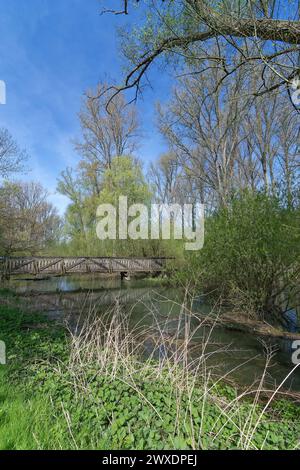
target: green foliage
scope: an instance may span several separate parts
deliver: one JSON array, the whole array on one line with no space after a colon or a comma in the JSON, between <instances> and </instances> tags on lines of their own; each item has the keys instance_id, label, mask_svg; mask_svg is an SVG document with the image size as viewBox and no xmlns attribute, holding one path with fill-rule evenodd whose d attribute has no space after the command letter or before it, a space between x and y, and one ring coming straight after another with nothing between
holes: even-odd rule
<instances>
[{"instance_id":1,"label":"green foliage","mask_svg":"<svg viewBox=\"0 0 300 470\"><path fill-rule=\"evenodd\" d=\"M72 193L73 202L67 210L65 223L66 241L47 250L49 255L110 256L168 256L183 259L183 241L172 240L168 241L160 240L109 240L98 240L96 233L96 217L97 207L101 204L111 204L117 209L119 205L119 197L127 196L128 208L133 204L144 204L150 210L150 204L153 198L153 192L151 187L146 181L140 163L131 156L120 156L112 159L111 166L104 171L101 181L101 190L98 195L87 195L73 182L72 187L77 196ZM60 184L60 191L65 194L66 192L64 185ZM131 221L129 216L128 224Z\"/></svg>"},{"instance_id":2,"label":"green foliage","mask_svg":"<svg viewBox=\"0 0 300 470\"><path fill-rule=\"evenodd\" d=\"M206 220L205 242L204 249L196 254L187 257L187 261L191 268L189 272L189 281L192 277L198 289L214 293L214 295L235 304L240 307L242 311L248 311L263 316L268 313L274 320L277 311L280 315L280 295L284 291L287 301L293 302L293 294L299 282L300 248L299 211L282 208L278 200L262 194L256 194L246 193L234 200L230 208L222 209Z\"/></svg>"},{"instance_id":3,"label":"green foliage","mask_svg":"<svg viewBox=\"0 0 300 470\"><path fill-rule=\"evenodd\" d=\"M98 197L93 200L95 210L98 204L111 204L118 208L119 196L127 196L128 200L128 205L137 204L142 204L149 205L151 201L151 192L149 187L145 181L140 164L131 157L127 156L120 157L115 157L112 161L111 167L105 171L103 179L102 189Z\"/></svg>"},{"instance_id":4,"label":"green foliage","mask_svg":"<svg viewBox=\"0 0 300 470\"><path fill-rule=\"evenodd\" d=\"M17 359L17 365L24 360L34 362L36 358L46 360L54 356L58 357L63 355L65 347L65 342L66 338L64 330L51 323L42 315L33 314L26 312L22 312L14 307L0 305L0 324L1 340L5 342L7 350L7 359L9 364L13 367Z\"/></svg>"},{"instance_id":5,"label":"green foliage","mask_svg":"<svg viewBox=\"0 0 300 470\"><path fill-rule=\"evenodd\" d=\"M51 411L47 406L45 399L42 395L30 397L24 390L14 384L9 383L7 376L0 369L0 450L30 450L51 448L53 436L52 432L50 437L47 428L50 425L49 418Z\"/></svg>"},{"instance_id":6,"label":"green foliage","mask_svg":"<svg viewBox=\"0 0 300 470\"><path fill-rule=\"evenodd\" d=\"M102 374L95 363L87 367L69 368L69 343L64 331L40 315L24 313L14 306L6 306L8 302L14 305L16 300L2 292L6 300L0 306L0 337L7 342L8 365L0 368L0 449L179 449L232 449L244 447L241 426L250 437L253 430L249 448L290 449L296 447L299 437L299 408L284 400L274 403L269 413L255 426L262 409L261 405L254 405L247 401L237 401L235 405L228 407L229 402L234 402L238 393L231 387L218 384L205 394L200 382L191 387L178 387L170 380L168 368L157 375L158 363L144 369L138 361L133 366L134 374L129 377L122 366L116 369L114 363ZM222 411L222 403L226 405L227 412ZM249 415L252 420L249 425Z\"/></svg>"},{"instance_id":7,"label":"green foliage","mask_svg":"<svg viewBox=\"0 0 300 470\"><path fill-rule=\"evenodd\" d=\"M11 292L2 289L0 293L1 299L5 298L5 303L0 303L0 339L6 343L7 365L0 366L0 450L27 450L51 447L51 438L47 430L49 424L48 417L52 415L44 396L31 389L28 382L34 374L36 361L46 361L55 359L63 359L67 357L67 345L65 331L50 322L42 315L22 312L18 306L18 301Z\"/></svg>"},{"instance_id":8,"label":"green foliage","mask_svg":"<svg viewBox=\"0 0 300 470\"><path fill-rule=\"evenodd\" d=\"M183 390L181 397L166 376L154 380L149 376L138 373L132 378L132 384L122 379L122 374L115 379L110 379L106 376L97 374L97 368L85 372L83 385L85 392L84 400L80 392L76 393L71 387L72 377L65 372L58 377L48 372L46 382L42 372L43 388L49 394L58 414L62 403L69 416L77 446L82 449L95 448L106 448L118 450L168 450L175 449L180 450L200 448L205 449L232 449L241 447L239 426L248 419L251 412L254 423L259 418L260 406L253 410L253 405L245 403L237 406L231 419L220 411L220 407L211 398L204 402L202 388L195 387L191 395ZM276 417L265 417L258 426L251 443L251 448L282 449L296 447L299 428L298 422L290 423L289 419L280 420ZM221 399L228 395L228 387L219 387L218 394ZM295 417L297 412L295 405L290 404L291 414ZM39 374L34 379L39 381ZM236 396L235 392L230 392Z\"/></svg>"},{"instance_id":9,"label":"green foliage","mask_svg":"<svg viewBox=\"0 0 300 470\"><path fill-rule=\"evenodd\" d=\"M65 229L67 237L66 241L59 246L53 248L52 253L56 255L60 253L64 254L73 255L106 256L144 256L153 254L153 246L141 240L132 241L132 240L125 241L99 240L96 234L96 217L97 207L101 204L111 204L118 209L120 196L127 196L128 200L128 206L135 204L144 204L149 206L152 196L151 189L145 180L140 163L131 156L119 156L112 159L110 167L105 170L101 179L101 191L97 194L90 194L79 187L77 182L72 181L72 194L73 202L69 207L66 214L66 220ZM60 191L64 192L65 188L60 184Z\"/></svg>"}]
</instances>

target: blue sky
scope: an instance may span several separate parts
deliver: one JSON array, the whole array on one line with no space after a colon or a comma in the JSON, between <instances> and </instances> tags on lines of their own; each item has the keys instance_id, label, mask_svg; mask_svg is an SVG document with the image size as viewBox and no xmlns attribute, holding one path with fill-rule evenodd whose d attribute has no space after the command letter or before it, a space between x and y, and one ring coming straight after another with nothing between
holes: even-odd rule
<instances>
[{"instance_id":1,"label":"blue sky","mask_svg":"<svg viewBox=\"0 0 300 470\"><path fill-rule=\"evenodd\" d=\"M68 203L67 199L56 193L56 180L60 172L68 166L75 166L79 158L73 150L72 140L80 135L77 117L84 91L109 76L120 82L123 64L117 46L116 27L135 20L134 15L124 16L100 15L101 7L99 0L0 0L0 28L1 32L0 51L0 80L6 81L7 91L7 104L0 107L0 127L8 128L20 145L26 149L30 155L30 172L17 179L36 180L43 184L50 193L50 199L62 213ZM137 105L142 121L144 136L139 153L140 158L147 164L165 150L165 146L155 127L155 101L166 99L169 91L167 77L161 77L154 68L151 73L150 78L153 86L147 90Z\"/></svg>"}]
</instances>

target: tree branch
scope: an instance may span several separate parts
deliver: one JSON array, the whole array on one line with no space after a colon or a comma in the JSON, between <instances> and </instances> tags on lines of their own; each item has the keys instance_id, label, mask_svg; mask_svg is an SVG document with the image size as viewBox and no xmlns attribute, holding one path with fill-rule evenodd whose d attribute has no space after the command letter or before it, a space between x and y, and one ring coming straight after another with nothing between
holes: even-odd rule
<instances>
[{"instance_id":1,"label":"tree branch","mask_svg":"<svg viewBox=\"0 0 300 470\"><path fill-rule=\"evenodd\" d=\"M206 30L181 36L172 36L161 41L153 50L141 55L139 61L132 69L125 79L125 85L118 87L111 87L105 91L113 92L109 98L107 108L116 95L121 92L129 89L136 88L136 95L133 100L135 102L141 80L152 63L166 52L175 52L179 49L185 49L190 45L199 42L203 43L210 39L222 37L241 38L252 38L264 41L274 41L291 45L297 50L300 45L300 21L295 21L275 19L266 17L262 18L241 18L228 14L224 14L211 7L207 3L202 0L185 0L193 15L199 20L199 26ZM124 0L124 12L128 15L128 2ZM280 52L280 55L290 52L292 48L291 47L284 51Z\"/></svg>"}]
</instances>

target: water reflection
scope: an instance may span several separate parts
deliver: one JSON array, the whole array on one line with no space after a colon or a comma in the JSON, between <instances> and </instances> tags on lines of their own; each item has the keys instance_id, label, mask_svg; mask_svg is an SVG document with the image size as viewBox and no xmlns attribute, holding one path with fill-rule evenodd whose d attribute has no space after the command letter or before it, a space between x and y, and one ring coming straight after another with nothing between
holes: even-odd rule
<instances>
[{"instance_id":1,"label":"water reflection","mask_svg":"<svg viewBox=\"0 0 300 470\"><path fill-rule=\"evenodd\" d=\"M155 284L150 280L133 280L129 282L122 281L118 278L110 279L95 275L91 276L80 276L56 277L38 281L15 279L10 280L10 285L19 293L27 294L33 292L37 294L27 300L37 308L48 312L49 316L67 322L71 327L75 328L80 320L84 318L86 312L93 309L100 315L106 312L108 308L117 302L124 312L130 319L130 324L133 329L138 325L151 329L154 333L160 330L166 338L178 333L178 331L184 332L188 323L192 329L198 329L200 320L191 316L182 310L183 295L180 291ZM265 340L250 334L219 326L215 327L212 332L210 328L203 326L197 330L192 339L193 345L191 356L196 357L201 354L203 343L209 334L209 345L206 350L208 363L219 374L224 374L235 369L229 376L242 385L248 385L260 377L265 367L266 349L272 349L274 356L266 379L271 386L278 385L287 376L294 366L291 361L292 352L292 340ZM193 311L203 315L209 315L212 308L199 297L193 302ZM285 384L285 388L289 388L294 391L300 391L300 375L298 369ZM167 353L165 344L159 344L157 354L159 358L166 357ZM292 331L297 331L296 318L289 316ZM150 350L153 346L153 341L149 337L145 344Z\"/></svg>"}]
</instances>

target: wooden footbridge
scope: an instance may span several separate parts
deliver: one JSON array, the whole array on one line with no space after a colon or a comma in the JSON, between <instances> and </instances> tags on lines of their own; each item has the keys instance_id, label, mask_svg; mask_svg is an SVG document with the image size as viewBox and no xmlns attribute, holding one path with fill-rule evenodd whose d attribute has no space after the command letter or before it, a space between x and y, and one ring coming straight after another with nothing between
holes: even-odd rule
<instances>
[{"instance_id":1,"label":"wooden footbridge","mask_svg":"<svg viewBox=\"0 0 300 470\"><path fill-rule=\"evenodd\" d=\"M124 276L129 276L135 273L145 273L154 274L163 272L166 268L168 258L124 258L92 257L11 257L7 258L0 258L0 276L7 279L13 275L19 275L48 276L55 275L62 276L72 274L107 273L108 274L119 273Z\"/></svg>"}]
</instances>

